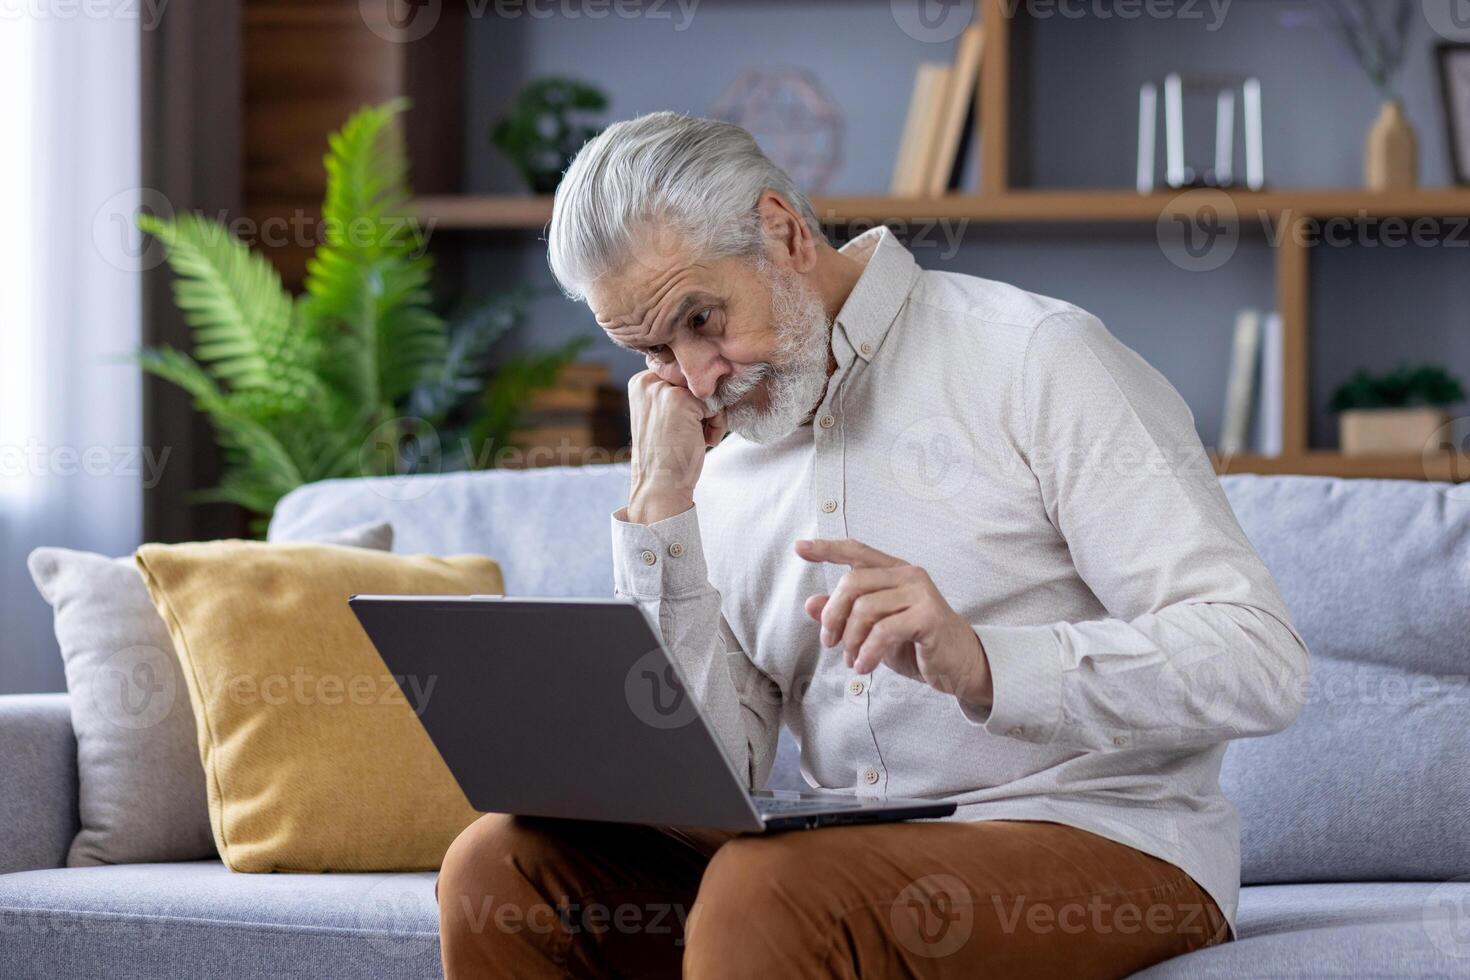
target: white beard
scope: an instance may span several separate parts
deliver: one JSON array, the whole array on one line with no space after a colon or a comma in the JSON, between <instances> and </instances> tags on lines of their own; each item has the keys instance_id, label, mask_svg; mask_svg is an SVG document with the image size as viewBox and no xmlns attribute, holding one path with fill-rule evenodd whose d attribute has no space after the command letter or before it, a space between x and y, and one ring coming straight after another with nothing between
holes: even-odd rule
<instances>
[{"instance_id":1,"label":"white beard","mask_svg":"<svg viewBox=\"0 0 1470 980\"><path fill-rule=\"evenodd\" d=\"M771 360L752 365L723 380L714 396L703 400L711 412L726 410L729 429L751 442L770 443L786 436L803 424L823 397L828 381L828 361L832 325L819 295L794 274L774 265L763 255L757 255L756 270L764 275L770 289L777 347ZM765 406L730 406L763 382L767 381L768 395Z\"/></svg>"}]
</instances>

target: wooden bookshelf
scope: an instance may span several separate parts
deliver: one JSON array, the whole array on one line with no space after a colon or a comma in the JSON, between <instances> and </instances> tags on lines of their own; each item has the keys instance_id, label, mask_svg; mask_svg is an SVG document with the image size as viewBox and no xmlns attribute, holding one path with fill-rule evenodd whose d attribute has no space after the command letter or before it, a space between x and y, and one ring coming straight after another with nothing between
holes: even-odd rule
<instances>
[{"instance_id":1,"label":"wooden bookshelf","mask_svg":"<svg viewBox=\"0 0 1470 980\"><path fill-rule=\"evenodd\" d=\"M1013 191L992 195L948 195L940 197L916 198L867 195L816 197L812 202L820 221L835 224L952 219L981 223L1094 223L1148 224L1170 214L1192 215L1207 207L1233 209L1244 233L1264 233L1282 219L1380 218L1470 218L1470 188L1448 188L1376 193L1350 189L1252 192L1190 191L1142 195L1129 191ZM549 195L435 195L416 198L418 217L440 229L493 230L540 229L550 220L552 199Z\"/></svg>"}]
</instances>

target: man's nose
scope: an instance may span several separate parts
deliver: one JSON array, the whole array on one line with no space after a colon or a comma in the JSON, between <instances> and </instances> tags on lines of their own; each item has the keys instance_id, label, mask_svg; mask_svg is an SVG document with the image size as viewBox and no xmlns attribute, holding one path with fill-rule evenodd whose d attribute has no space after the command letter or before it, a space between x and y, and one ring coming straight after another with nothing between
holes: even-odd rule
<instances>
[{"instance_id":1,"label":"man's nose","mask_svg":"<svg viewBox=\"0 0 1470 980\"><path fill-rule=\"evenodd\" d=\"M704 400L714 395L720 380L729 372L723 367L723 363L719 357L702 356L680 365L691 393Z\"/></svg>"}]
</instances>

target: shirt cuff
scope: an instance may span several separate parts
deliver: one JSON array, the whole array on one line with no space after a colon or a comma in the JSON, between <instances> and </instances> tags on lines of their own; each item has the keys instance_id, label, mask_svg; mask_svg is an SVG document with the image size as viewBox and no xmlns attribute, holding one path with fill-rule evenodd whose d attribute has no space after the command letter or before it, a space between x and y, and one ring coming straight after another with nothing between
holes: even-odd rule
<instances>
[{"instance_id":1,"label":"shirt cuff","mask_svg":"<svg viewBox=\"0 0 1470 980\"><path fill-rule=\"evenodd\" d=\"M707 588L708 578L695 506L680 513L650 524L627 522L625 506L612 514L612 535L614 586L617 594L634 598L670 597Z\"/></svg>"},{"instance_id":2,"label":"shirt cuff","mask_svg":"<svg viewBox=\"0 0 1470 980\"><path fill-rule=\"evenodd\" d=\"M1061 656L1056 635L1050 626L976 626L975 631L981 642L990 668L993 687L993 704L988 708L960 703L961 711L968 720L985 728L988 733L1041 744L1049 743L1055 738L1061 725L1062 675Z\"/></svg>"}]
</instances>

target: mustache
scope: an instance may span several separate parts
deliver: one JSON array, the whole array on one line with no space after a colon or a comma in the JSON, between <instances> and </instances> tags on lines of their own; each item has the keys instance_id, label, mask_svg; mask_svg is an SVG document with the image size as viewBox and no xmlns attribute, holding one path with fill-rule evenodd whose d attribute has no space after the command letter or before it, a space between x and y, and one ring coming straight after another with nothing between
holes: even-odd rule
<instances>
[{"instance_id":1,"label":"mustache","mask_svg":"<svg viewBox=\"0 0 1470 980\"><path fill-rule=\"evenodd\" d=\"M721 412L746 395L769 376L774 368L769 362L761 362L751 367L741 374L721 382L715 394L708 398L703 399L706 408L712 412Z\"/></svg>"}]
</instances>

